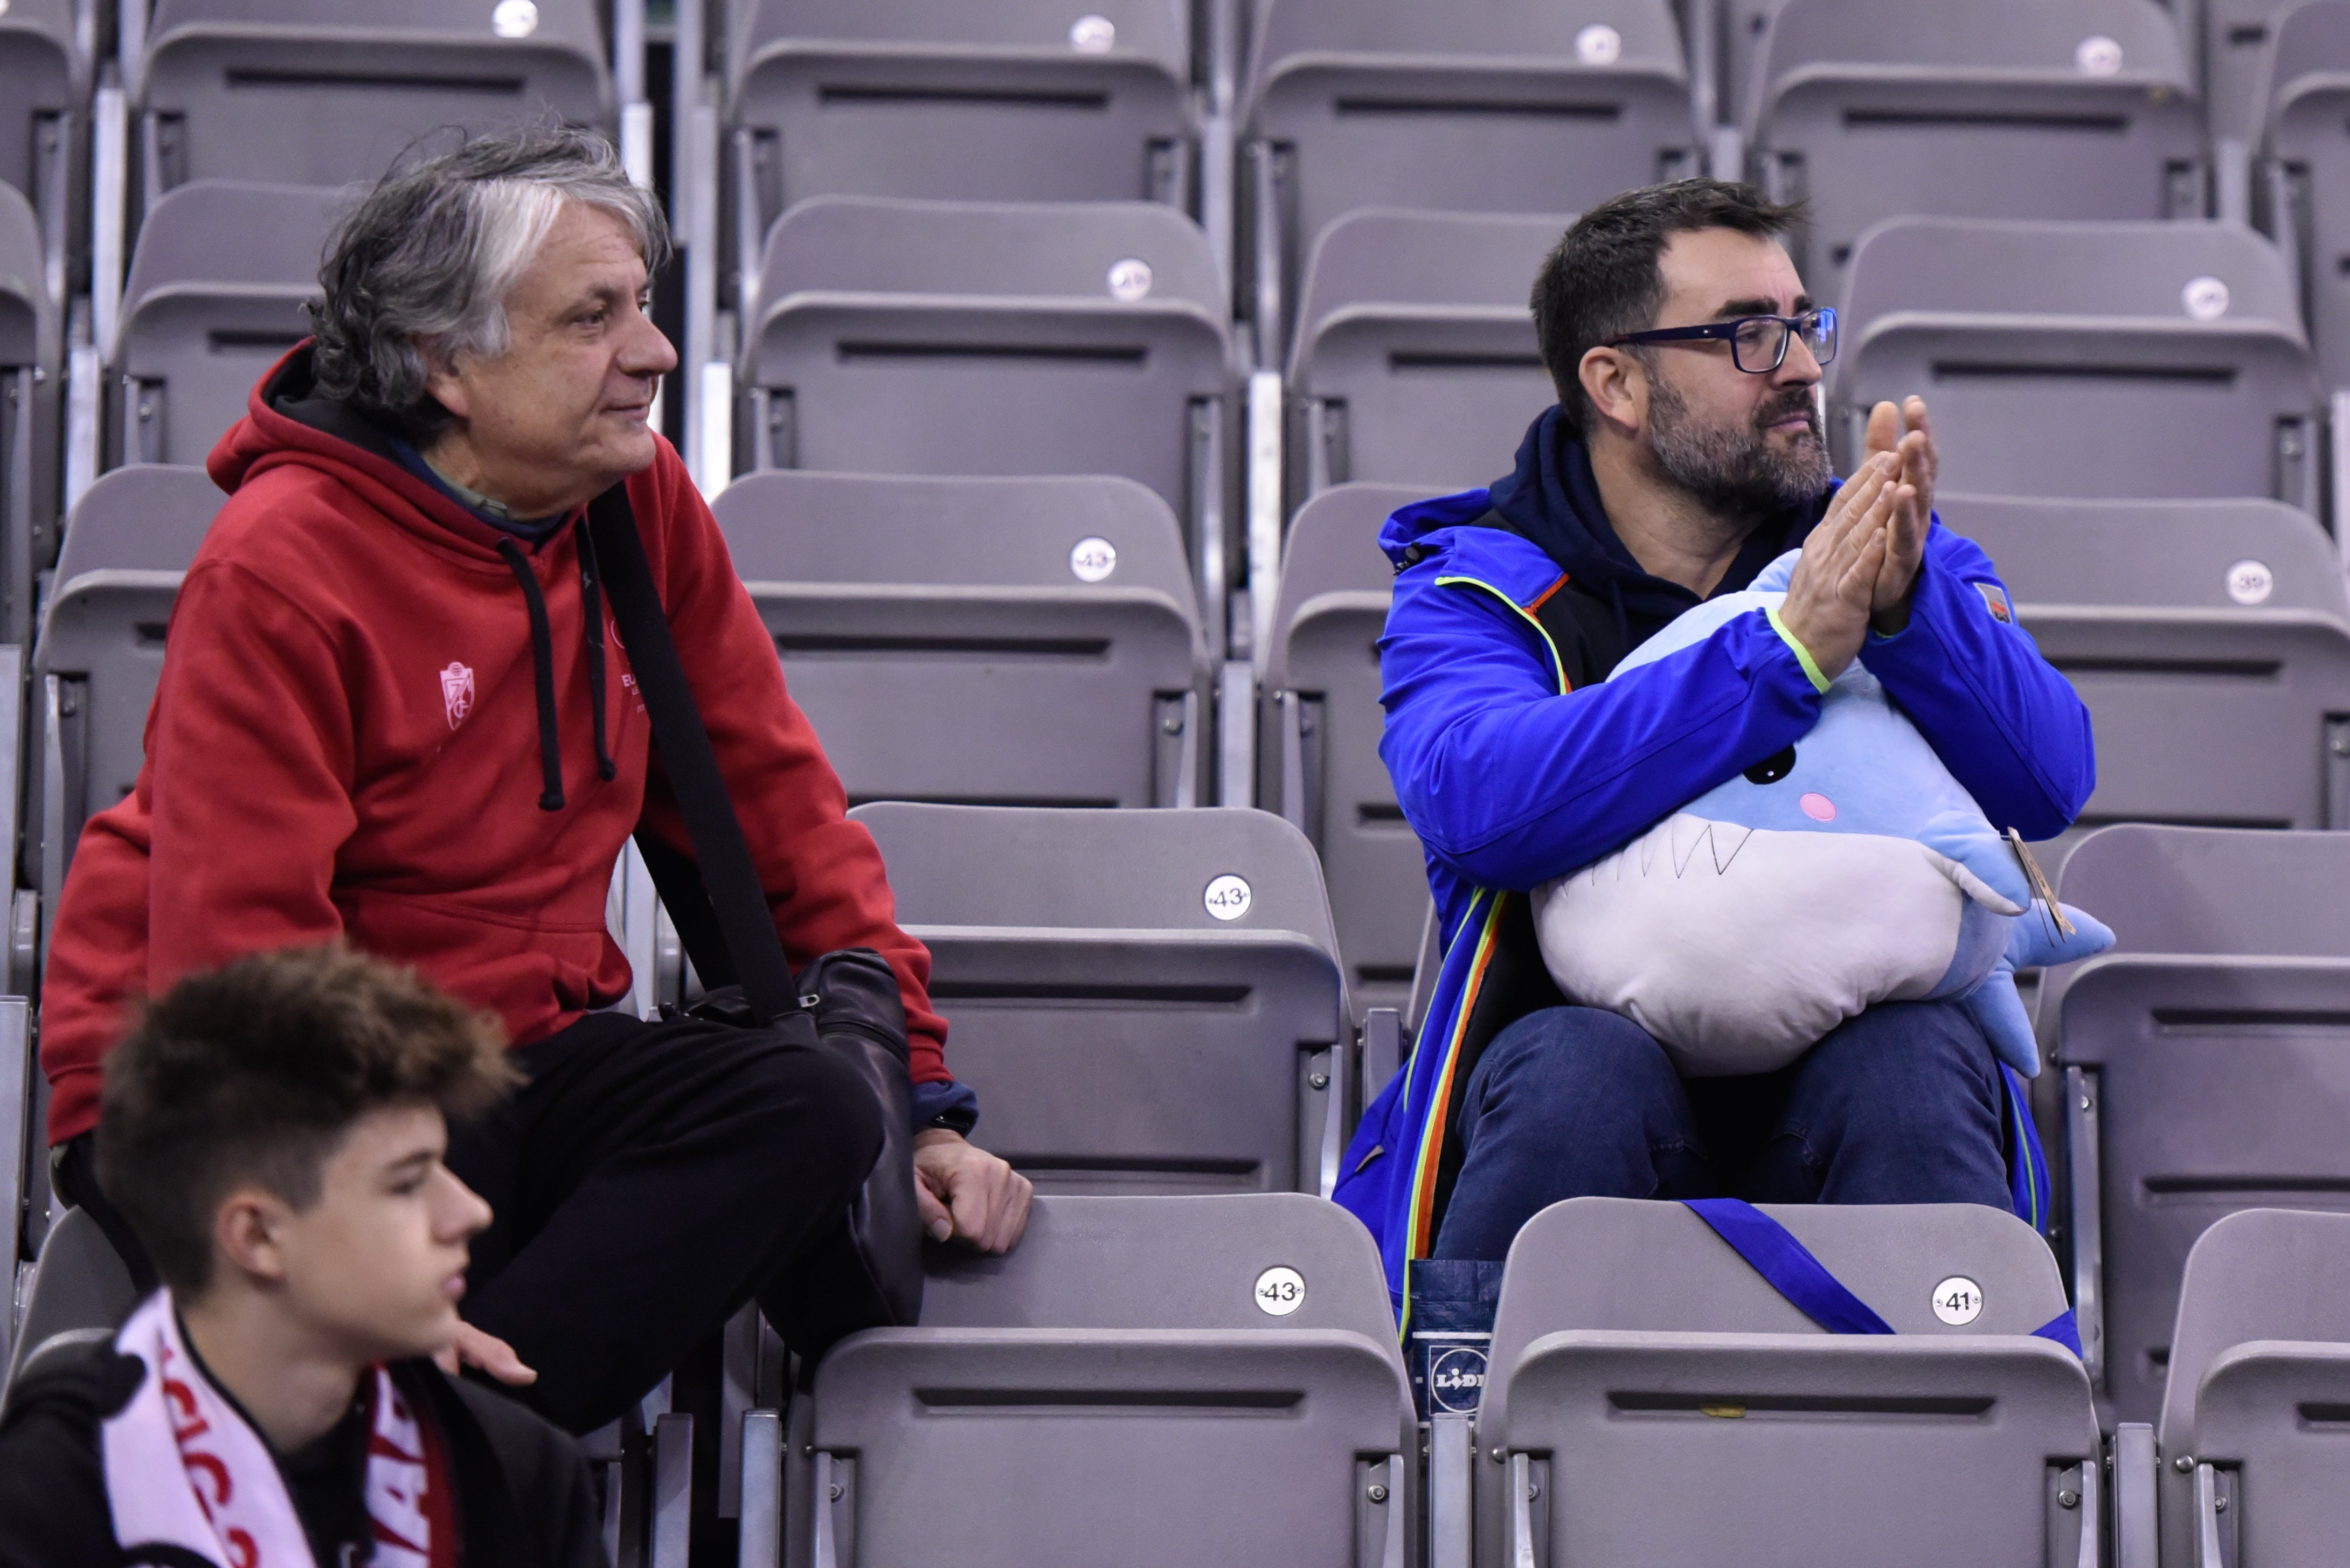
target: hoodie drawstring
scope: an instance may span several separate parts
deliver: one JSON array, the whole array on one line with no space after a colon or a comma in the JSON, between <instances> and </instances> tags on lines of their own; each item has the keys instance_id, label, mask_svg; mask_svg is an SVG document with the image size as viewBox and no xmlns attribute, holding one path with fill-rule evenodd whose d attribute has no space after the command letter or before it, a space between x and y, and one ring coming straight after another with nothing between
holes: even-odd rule
<instances>
[{"instance_id":1,"label":"hoodie drawstring","mask_svg":"<svg viewBox=\"0 0 2350 1568\"><path fill-rule=\"evenodd\" d=\"M608 750L606 709L607 696L604 625L599 570L588 522L584 514L574 528L581 563L583 607L592 706L594 747L599 777L608 782L617 777L617 767Z\"/></svg>"},{"instance_id":2,"label":"hoodie drawstring","mask_svg":"<svg viewBox=\"0 0 2350 1568\"><path fill-rule=\"evenodd\" d=\"M543 812L559 811L565 805L554 689L551 629L544 597L529 560L515 539L500 539L497 548L515 576L525 597L530 622L535 670L535 682L544 787L538 804Z\"/></svg>"}]
</instances>

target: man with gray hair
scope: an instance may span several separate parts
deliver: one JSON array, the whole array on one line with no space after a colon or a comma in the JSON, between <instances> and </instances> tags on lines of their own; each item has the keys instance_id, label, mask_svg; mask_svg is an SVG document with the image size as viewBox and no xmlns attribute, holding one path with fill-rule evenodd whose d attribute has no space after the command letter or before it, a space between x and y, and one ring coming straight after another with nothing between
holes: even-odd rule
<instances>
[{"instance_id":1,"label":"man with gray hair","mask_svg":"<svg viewBox=\"0 0 2350 1568\"><path fill-rule=\"evenodd\" d=\"M136 789L87 826L57 910L44 1002L43 1054L60 1189L105 1223L112 1217L89 1161L102 1058L121 1032L124 1002L245 952L340 939L417 972L504 1023L529 1085L452 1149L451 1164L498 1212L473 1251L466 1355L576 1431L617 1417L749 1299L777 1303L795 1263L837 1241L883 1135L869 1092L836 1059L762 1031L608 1012L630 990L630 968L604 929L612 864L631 834L681 860L693 848L629 659L611 623L584 509L623 482L652 578L787 956L871 948L895 972L910 1030L919 1198L931 1235L1001 1252L1022 1233L1029 1184L965 1139L977 1101L947 1073L924 948L897 928L880 857L785 684L774 648L677 453L649 425L654 389L677 356L646 315L650 276L668 254L660 211L593 135L537 128L493 136L390 172L351 213L328 247L314 336L270 369L208 464L228 499L181 588Z\"/></svg>"}]
</instances>

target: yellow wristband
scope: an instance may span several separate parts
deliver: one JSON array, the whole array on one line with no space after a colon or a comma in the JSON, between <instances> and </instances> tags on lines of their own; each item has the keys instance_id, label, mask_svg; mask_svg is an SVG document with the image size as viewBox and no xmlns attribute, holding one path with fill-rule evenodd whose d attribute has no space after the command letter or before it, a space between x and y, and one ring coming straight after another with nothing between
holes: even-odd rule
<instances>
[{"instance_id":1,"label":"yellow wristband","mask_svg":"<svg viewBox=\"0 0 2350 1568\"><path fill-rule=\"evenodd\" d=\"M1825 694L1832 683L1821 671L1810 652L1784 624L1775 607L1766 607L1766 617L1771 627L1794 654L1807 677L1819 693Z\"/></svg>"}]
</instances>

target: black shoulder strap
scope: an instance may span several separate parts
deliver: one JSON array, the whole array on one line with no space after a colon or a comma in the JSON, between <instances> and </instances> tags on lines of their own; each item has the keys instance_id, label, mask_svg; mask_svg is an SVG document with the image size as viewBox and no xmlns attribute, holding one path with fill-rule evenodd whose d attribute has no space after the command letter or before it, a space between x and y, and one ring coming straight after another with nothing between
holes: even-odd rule
<instances>
[{"instance_id":1,"label":"black shoulder strap","mask_svg":"<svg viewBox=\"0 0 2350 1568\"><path fill-rule=\"evenodd\" d=\"M616 484L589 504L588 518L597 566L650 721L653 735L692 843L702 898L672 897L680 879L673 856L653 868L673 874L660 878L662 897L683 937L713 926L753 1012L763 1025L800 1010L790 969L735 810L723 781L651 576L640 535L623 484ZM707 983L718 981L697 959Z\"/></svg>"}]
</instances>

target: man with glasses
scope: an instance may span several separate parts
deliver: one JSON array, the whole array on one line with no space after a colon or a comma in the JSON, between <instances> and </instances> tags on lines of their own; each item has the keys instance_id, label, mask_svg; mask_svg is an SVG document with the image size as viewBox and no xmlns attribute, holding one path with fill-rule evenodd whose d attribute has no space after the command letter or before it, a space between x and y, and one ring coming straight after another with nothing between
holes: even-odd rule
<instances>
[{"instance_id":1,"label":"man with glasses","mask_svg":"<svg viewBox=\"0 0 2350 1568\"><path fill-rule=\"evenodd\" d=\"M1836 316L1809 296L1779 238L1804 216L1742 184L1691 179L1630 192L1584 214L1544 263L1531 300L1542 352L1560 397L1525 432L1513 472L1489 487L1402 508L1380 537L1399 575L1381 649L1387 722L1382 749L1406 816L1423 842L1446 955L1411 1064L1367 1114L1336 1193L1379 1237L1399 1297L1409 1259L1501 1260L1523 1220L1548 1203L1580 1195L2029 1206L2028 1127L1981 1030L1953 1003L1885 1002L1846 1023L1788 1069L1764 1076L1682 1080L1654 1039L1619 1014L1566 1003L1544 971L1526 910L1528 890L1615 851L1692 798L1804 742L1829 680L1859 659L1996 823L2043 839L2069 826L2095 782L2086 710L2018 628L1989 558L1931 518L1937 451L1923 400L1873 410L1857 472L1838 484L1823 439L1818 385L1836 349ZM1780 618L1742 616L1702 643L1607 680L1623 657L1690 607L1746 587L1767 563L1801 550Z\"/></svg>"}]
</instances>

